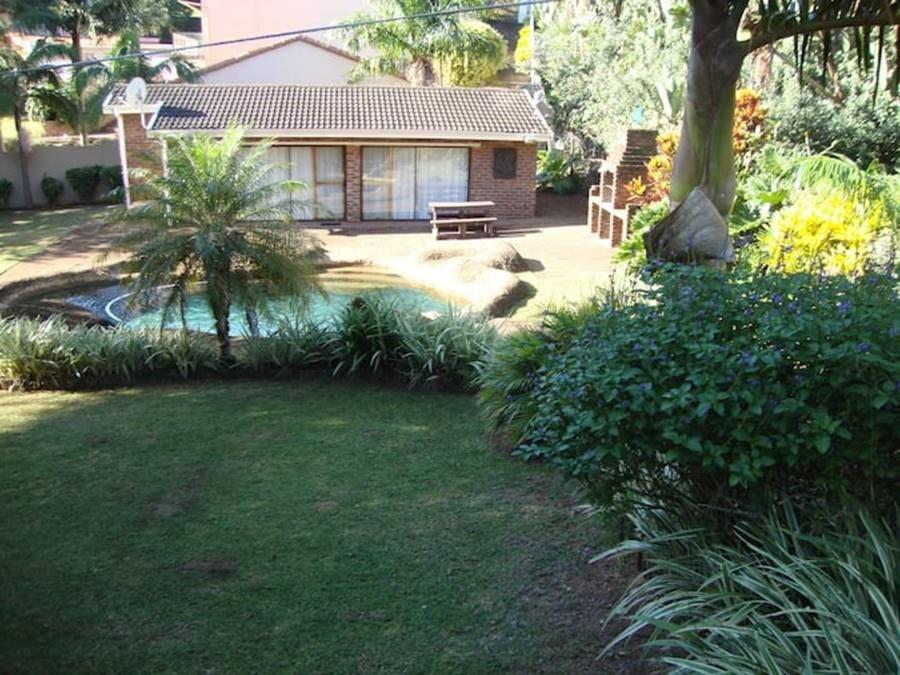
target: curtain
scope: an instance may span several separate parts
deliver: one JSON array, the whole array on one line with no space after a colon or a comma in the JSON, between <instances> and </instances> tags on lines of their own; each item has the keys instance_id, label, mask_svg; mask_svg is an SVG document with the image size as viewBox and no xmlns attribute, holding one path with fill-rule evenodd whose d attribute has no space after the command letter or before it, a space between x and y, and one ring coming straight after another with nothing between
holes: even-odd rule
<instances>
[{"instance_id":1,"label":"curtain","mask_svg":"<svg viewBox=\"0 0 900 675\"><path fill-rule=\"evenodd\" d=\"M315 189L316 196L315 217L329 219L342 219L344 215L344 170L343 147L315 147L316 182Z\"/></svg>"},{"instance_id":2,"label":"curtain","mask_svg":"<svg viewBox=\"0 0 900 675\"><path fill-rule=\"evenodd\" d=\"M363 167L363 218L367 220L401 220L430 218L429 201L465 201L468 196L468 150L464 148L424 148L365 146L362 151Z\"/></svg>"},{"instance_id":3,"label":"curtain","mask_svg":"<svg viewBox=\"0 0 900 675\"><path fill-rule=\"evenodd\" d=\"M431 217L430 202L451 201L466 201L468 194L468 150L464 148L416 148L416 206L415 211L417 219L427 219Z\"/></svg>"},{"instance_id":4,"label":"curtain","mask_svg":"<svg viewBox=\"0 0 900 675\"><path fill-rule=\"evenodd\" d=\"M294 220L305 220L313 217L314 186L313 181L313 154L311 146L284 148L290 151L291 178L304 184L302 188L293 192L292 197L292 212Z\"/></svg>"}]
</instances>

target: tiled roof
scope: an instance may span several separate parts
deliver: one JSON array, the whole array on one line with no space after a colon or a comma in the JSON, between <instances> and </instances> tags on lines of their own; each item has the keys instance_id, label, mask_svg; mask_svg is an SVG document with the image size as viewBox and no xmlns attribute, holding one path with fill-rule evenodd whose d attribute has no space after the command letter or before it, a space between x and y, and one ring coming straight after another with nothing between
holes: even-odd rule
<instances>
[{"instance_id":1,"label":"tiled roof","mask_svg":"<svg viewBox=\"0 0 900 675\"><path fill-rule=\"evenodd\" d=\"M469 138L508 136L533 136L545 141L550 135L549 127L524 90L489 88L257 85L151 84L147 88L146 105L162 104L153 126L154 131L217 131L235 123L255 131L323 134L332 131L355 137L384 136L391 131L408 138L414 135ZM105 102L107 110L124 105L124 86L117 86Z\"/></svg>"}]
</instances>

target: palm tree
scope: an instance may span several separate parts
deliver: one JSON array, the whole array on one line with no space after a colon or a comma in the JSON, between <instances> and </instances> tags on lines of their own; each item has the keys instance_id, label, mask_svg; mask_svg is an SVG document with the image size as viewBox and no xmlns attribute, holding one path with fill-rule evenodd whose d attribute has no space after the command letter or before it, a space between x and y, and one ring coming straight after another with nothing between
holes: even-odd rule
<instances>
[{"instance_id":1,"label":"palm tree","mask_svg":"<svg viewBox=\"0 0 900 675\"><path fill-rule=\"evenodd\" d=\"M37 41L29 53L24 56L9 46L0 49L0 103L0 109L7 113L12 112L18 140L18 151L24 202L26 208L32 208L34 204L28 168L28 149L23 122L25 115L25 106L33 88L48 79L50 71L41 68L49 63L68 56L69 51L67 46L42 40Z\"/></svg>"},{"instance_id":2,"label":"palm tree","mask_svg":"<svg viewBox=\"0 0 900 675\"><path fill-rule=\"evenodd\" d=\"M109 73L101 64L83 67L71 73L50 73L45 84L36 86L32 91L32 97L40 102L75 133L79 135L81 146L86 145L88 133L96 129L102 118L102 103L112 83Z\"/></svg>"},{"instance_id":3,"label":"palm tree","mask_svg":"<svg viewBox=\"0 0 900 675\"><path fill-rule=\"evenodd\" d=\"M385 23L365 25L350 30L348 40L350 48L362 54L375 50L376 56L362 58L356 73L357 79L370 75L389 75L406 74L412 83L418 85L432 85L435 80L435 65L440 59L463 55L472 61L481 58L493 59L496 49L494 42L485 38L485 24L470 19L463 21L460 13L406 20L398 20ZM401 19L415 15L460 8L484 6L483 0L374 0L372 13L357 14L355 20L382 19Z\"/></svg>"},{"instance_id":4,"label":"palm tree","mask_svg":"<svg viewBox=\"0 0 900 675\"><path fill-rule=\"evenodd\" d=\"M297 181L271 181L273 167L264 161L268 143L245 148L242 129L231 128L220 140L201 134L168 140L166 173L161 175L146 171L137 173L147 200L124 215L138 226L119 241L117 249L132 252L131 263L137 274L134 284L137 298L153 297L161 286L172 284L172 291L163 302L163 323L178 309L183 310L189 288L196 282L204 282L206 300L213 316L222 362L231 364L230 315L233 304L240 303L253 310L265 307L266 301L276 295L290 295L304 301L319 288L316 275L316 264L325 253L315 240L289 227L292 203L283 196L302 187Z\"/></svg>"},{"instance_id":5,"label":"palm tree","mask_svg":"<svg viewBox=\"0 0 900 675\"><path fill-rule=\"evenodd\" d=\"M726 220L732 208L736 192L736 174L732 145L736 84L744 61L750 54L784 39L794 39L800 65L804 64L812 46L816 45L823 64L828 65L834 31L852 30L860 57L865 64L871 61L870 40L874 31L877 44L877 68L892 51L883 47L893 33L900 42L900 0L807 0L757 0L752 6L749 0L691 0L692 26L684 115L678 151L674 162L670 196L672 212L645 235L645 245L650 258L675 259L703 259L721 262L730 258L731 247ZM900 55L894 49L893 58L900 62Z\"/></svg>"},{"instance_id":6,"label":"palm tree","mask_svg":"<svg viewBox=\"0 0 900 675\"><path fill-rule=\"evenodd\" d=\"M116 81L129 81L135 77L140 77L148 81L152 81L162 79L166 73L174 73L181 81L191 82L197 80L197 74L195 68L181 56L177 55L167 58L156 63L152 63L149 58L140 52L140 36L136 30L125 30L120 35L109 56L120 57L130 54L136 54L132 57L113 61L109 64L109 75Z\"/></svg>"}]
</instances>

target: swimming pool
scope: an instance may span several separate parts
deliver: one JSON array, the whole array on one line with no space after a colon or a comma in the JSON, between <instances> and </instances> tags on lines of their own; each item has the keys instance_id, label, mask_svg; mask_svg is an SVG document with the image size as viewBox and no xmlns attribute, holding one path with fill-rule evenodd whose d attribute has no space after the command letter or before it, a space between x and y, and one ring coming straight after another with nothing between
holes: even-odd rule
<instances>
[{"instance_id":1,"label":"swimming pool","mask_svg":"<svg viewBox=\"0 0 900 675\"><path fill-rule=\"evenodd\" d=\"M294 299L286 298L271 302L267 313L259 317L260 333L267 334L274 332L281 321L301 318L318 323L329 322L355 299L361 296L384 298L402 308L425 313L447 314L454 301L428 289L413 285L397 275L375 268L363 266L326 269L320 276L326 295L313 295L304 311ZM99 310L110 322L138 328L159 328L162 322L162 310L157 306L133 307L132 293L120 292L111 297L107 295ZM214 332L214 321L203 293L189 295L185 311L185 322L188 329L203 332ZM243 307L233 304L230 319L230 331L233 336L249 333ZM164 325L168 328L180 328L183 324L178 310L172 312ZM85 298L69 298L74 304L85 305Z\"/></svg>"}]
</instances>

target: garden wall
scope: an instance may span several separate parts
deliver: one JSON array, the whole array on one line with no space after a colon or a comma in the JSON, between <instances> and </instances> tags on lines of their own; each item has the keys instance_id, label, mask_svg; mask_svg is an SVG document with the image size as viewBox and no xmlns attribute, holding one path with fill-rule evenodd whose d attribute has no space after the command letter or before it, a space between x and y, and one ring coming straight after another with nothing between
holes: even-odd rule
<instances>
[{"instance_id":1,"label":"garden wall","mask_svg":"<svg viewBox=\"0 0 900 675\"><path fill-rule=\"evenodd\" d=\"M65 184L65 190L58 204L73 204L79 201L71 187L65 179L65 173L68 169L92 165L120 165L117 141L109 140L94 143L84 147L78 146L34 146L28 157L32 191L35 205L42 206L47 203L40 189L40 182L45 175L60 179ZM24 197L22 188L18 152L0 152L0 177L10 180L15 186L9 202L12 209L24 206Z\"/></svg>"}]
</instances>

